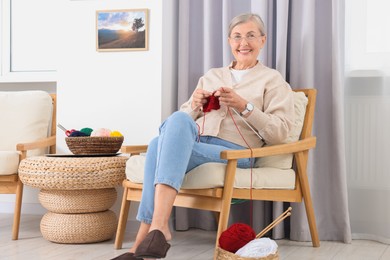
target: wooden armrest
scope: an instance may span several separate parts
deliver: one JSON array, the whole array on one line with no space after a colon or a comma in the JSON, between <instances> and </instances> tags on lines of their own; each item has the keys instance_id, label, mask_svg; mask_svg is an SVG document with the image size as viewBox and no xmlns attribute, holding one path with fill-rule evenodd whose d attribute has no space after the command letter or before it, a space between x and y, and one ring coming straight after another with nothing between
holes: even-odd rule
<instances>
[{"instance_id":1,"label":"wooden armrest","mask_svg":"<svg viewBox=\"0 0 390 260\"><path fill-rule=\"evenodd\" d=\"M316 137L311 137L295 142L286 144L282 144L270 146L259 148L252 148L253 154L250 149L240 150L226 150L221 152L221 159L235 159L250 158L265 157L269 156L287 154L305 151L315 147L316 145Z\"/></svg>"},{"instance_id":2,"label":"wooden armrest","mask_svg":"<svg viewBox=\"0 0 390 260\"><path fill-rule=\"evenodd\" d=\"M18 176L17 174L14 174L10 175L0 175L0 183L3 182L17 182L18 180Z\"/></svg>"},{"instance_id":3,"label":"wooden armrest","mask_svg":"<svg viewBox=\"0 0 390 260\"><path fill-rule=\"evenodd\" d=\"M16 147L17 151L21 151L21 152L40 148L44 148L52 146L56 144L56 136L53 136L49 137L37 140L33 142L27 143L20 143L16 145Z\"/></svg>"},{"instance_id":4,"label":"wooden armrest","mask_svg":"<svg viewBox=\"0 0 390 260\"><path fill-rule=\"evenodd\" d=\"M282 144L265 147L252 149L253 156L250 149L240 150L226 150L221 152L221 159L235 159L248 158L255 157L253 158L262 157L294 153L297 152L308 150L316 146L316 137L311 137L295 142L286 144ZM147 151L147 145L135 145L133 146L121 146L121 152L124 153L133 154L137 154L142 153Z\"/></svg>"},{"instance_id":5,"label":"wooden armrest","mask_svg":"<svg viewBox=\"0 0 390 260\"><path fill-rule=\"evenodd\" d=\"M148 145L133 145L129 146L123 146L121 147L121 151L122 153L135 154L143 153L147 151L147 149Z\"/></svg>"}]
</instances>

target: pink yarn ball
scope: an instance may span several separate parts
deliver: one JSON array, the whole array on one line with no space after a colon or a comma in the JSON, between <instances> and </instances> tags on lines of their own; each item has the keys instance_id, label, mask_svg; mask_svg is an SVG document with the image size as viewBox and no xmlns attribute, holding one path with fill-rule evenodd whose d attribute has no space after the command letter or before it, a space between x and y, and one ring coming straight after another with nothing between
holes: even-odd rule
<instances>
[{"instance_id":1,"label":"pink yarn ball","mask_svg":"<svg viewBox=\"0 0 390 260\"><path fill-rule=\"evenodd\" d=\"M109 129L104 128L101 128L97 129L93 131L92 130L91 136L100 137L109 137L111 132Z\"/></svg>"}]
</instances>

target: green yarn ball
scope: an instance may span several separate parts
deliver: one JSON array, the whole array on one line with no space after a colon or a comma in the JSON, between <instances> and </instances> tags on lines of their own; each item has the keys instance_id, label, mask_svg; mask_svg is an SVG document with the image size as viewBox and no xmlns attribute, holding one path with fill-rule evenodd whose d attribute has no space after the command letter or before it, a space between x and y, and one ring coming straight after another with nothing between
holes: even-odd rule
<instances>
[{"instance_id":1,"label":"green yarn ball","mask_svg":"<svg viewBox=\"0 0 390 260\"><path fill-rule=\"evenodd\" d=\"M88 136L90 136L93 130L93 129L86 127L88 128L83 128L79 131L84 133Z\"/></svg>"}]
</instances>

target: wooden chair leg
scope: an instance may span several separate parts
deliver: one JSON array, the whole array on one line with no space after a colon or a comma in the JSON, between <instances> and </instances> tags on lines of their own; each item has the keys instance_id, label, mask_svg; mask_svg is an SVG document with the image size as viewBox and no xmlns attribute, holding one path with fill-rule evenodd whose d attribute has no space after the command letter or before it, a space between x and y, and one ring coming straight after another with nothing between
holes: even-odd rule
<instances>
[{"instance_id":1,"label":"wooden chair leg","mask_svg":"<svg viewBox=\"0 0 390 260\"><path fill-rule=\"evenodd\" d=\"M127 222L129 209L130 207L130 201L127 200L128 190L128 188L124 187L123 195L122 200L121 207L118 224L115 242L115 249L120 249L122 248L123 240Z\"/></svg>"},{"instance_id":2,"label":"wooden chair leg","mask_svg":"<svg viewBox=\"0 0 390 260\"><path fill-rule=\"evenodd\" d=\"M306 202L306 198L304 198L305 202L306 213L307 215L309 226L310 231L312 240L313 247L320 247L320 242L316 225L315 217L313 207L311 201L308 203Z\"/></svg>"},{"instance_id":3,"label":"wooden chair leg","mask_svg":"<svg viewBox=\"0 0 390 260\"><path fill-rule=\"evenodd\" d=\"M230 211L232 197L235 174L236 172L237 160L229 160L227 164L225 176L225 182L222 199L221 200L221 207L219 215L218 227L216 240L216 244L215 248L219 246L218 240L221 235L221 233L227 229L228 222ZM217 251L215 249L214 257L215 260L217 256L216 253Z\"/></svg>"},{"instance_id":4,"label":"wooden chair leg","mask_svg":"<svg viewBox=\"0 0 390 260\"><path fill-rule=\"evenodd\" d=\"M231 193L230 195L230 199L222 199L221 212L217 212L216 211L215 216L219 216L218 221L217 219L218 225L218 227L216 237L215 249L219 246L219 239L223 231L225 231L227 228L230 210L231 202ZM217 251L216 249L214 253L214 259L217 259Z\"/></svg>"},{"instance_id":5,"label":"wooden chair leg","mask_svg":"<svg viewBox=\"0 0 390 260\"><path fill-rule=\"evenodd\" d=\"M16 197L14 213L13 225L12 232L12 239L14 240L18 240L19 232L20 221L21 213L22 200L23 194L23 184L19 179L18 182L16 186Z\"/></svg>"},{"instance_id":6,"label":"wooden chair leg","mask_svg":"<svg viewBox=\"0 0 390 260\"><path fill-rule=\"evenodd\" d=\"M306 160L307 160L307 151L305 155L303 154L305 153L299 153L297 156L297 167L301 167L300 170L300 177L299 175L300 180L302 193L303 195L306 212L307 217L310 231L312 240L313 247L320 247L320 242L317 229L314 211L310 190L306 168L303 166L308 164L302 162Z\"/></svg>"}]
</instances>

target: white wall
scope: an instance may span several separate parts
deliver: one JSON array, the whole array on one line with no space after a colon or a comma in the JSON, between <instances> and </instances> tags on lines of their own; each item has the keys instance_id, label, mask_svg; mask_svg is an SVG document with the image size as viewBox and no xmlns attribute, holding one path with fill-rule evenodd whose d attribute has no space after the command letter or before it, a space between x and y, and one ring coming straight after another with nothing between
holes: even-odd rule
<instances>
[{"instance_id":1,"label":"white wall","mask_svg":"<svg viewBox=\"0 0 390 260\"><path fill-rule=\"evenodd\" d=\"M121 131L125 138L124 144L147 144L152 138L158 134L158 127L161 122L162 111L161 107L162 91L162 1L143 0L91 1L76 1L62 0L58 5L58 18L61 22L59 28L53 33L53 37L59 37L58 56L58 78L56 89L58 101L57 114L57 122L68 128L80 129L84 127L98 128L102 127ZM108 52L96 52L96 10L142 9L149 9L149 51ZM40 213L45 211L39 204L36 190L25 186L22 213ZM57 153L68 153L63 134L58 129L57 140ZM14 198L6 198L8 211L12 212ZM119 189L118 202L113 209L118 210L121 196L121 189ZM135 209L129 215L133 218Z\"/></svg>"},{"instance_id":2,"label":"white wall","mask_svg":"<svg viewBox=\"0 0 390 260\"><path fill-rule=\"evenodd\" d=\"M161 1L134 1L127 1L65 1L63 19L67 21L59 31L65 32L61 38L61 62L58 69L58 80L57 84L58 104L57 120L66 127L78 129L85 127L90 127L94 129L102 127L120 131L125 137L124 144L147 144L157 133L161 120L161 88L162 46L161 42L162 32L162 6ZM149 9L149 51L118 52L96 52L96 10L135 9L145 8ZM64 139L65 135L57 134L57 152L68 152ZM121 193L119 188L119 198L114 208L118 211ZM134 215L135 209L133 208L130 217Z\"/></svg>"},{"instance_id":3,"label":"white wall","mask_svg":"<svg viewBox=\"0 0 390 260\"><path fill-rule=\"evenodd\" d=\"M125 137L124 144L143 144L148 142L157 132L161 119L161 87L162 47L161 41L162 29L162 6L161 1L132 0L134 1L65 1L61 16L66 21L59 30L63 32L61 37L60 58L61 62L58 68L58 80L57 84L58 104L57 121L66 127L78 129L85 127L98 128L103 127L122 132ZM96 52L96 10L134 9L149 8L149 51L109 52ZM57 139L58 145L58 152L67 152L67 148L64 142L64 135L59 134Z\"/></svg>"}]
</instances>

